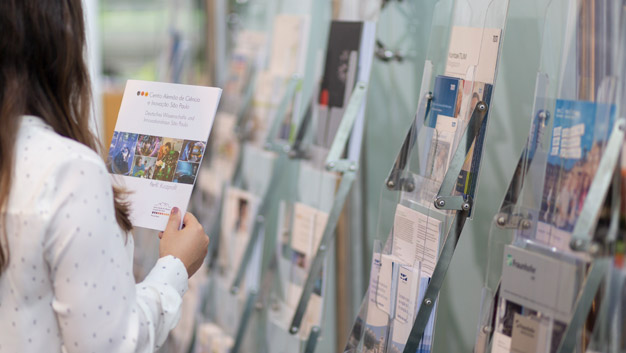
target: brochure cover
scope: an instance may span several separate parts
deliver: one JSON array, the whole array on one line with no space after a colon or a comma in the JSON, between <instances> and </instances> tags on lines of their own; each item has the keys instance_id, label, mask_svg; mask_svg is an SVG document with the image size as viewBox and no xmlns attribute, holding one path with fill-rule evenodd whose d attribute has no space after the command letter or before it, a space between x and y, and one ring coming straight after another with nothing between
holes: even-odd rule
<instances>
[{"instance_id":1,"label":"brochure cover","mask_svg":"<svg viewBox=\"0 0 626 353\"><path fill-rule=\"evenodd\" d=\"M576 264L510 245L506 247L503 262L502 279L499 302L497 308L495 329L491 353L518 352L522 353L539 352L555 352L561 340L572 313L572 309L577 296L580 285Z\"/></svg>"},{"instance_id":2,"label":"brochure cover","mask_svg":"<svg viewBox=\"0 0 626 353\"><path fill-rule=\"evenodd\" d=\"M107 162L109 171L112 175L114 182L131 192L128 197L131 207L130 217L134 226L160 230L164 229L172 208L177 207L185 214L202 159L221 95L221 89L215 88L130 80L126 86L113 137L110 145Z\"/></svg>"},{"instance_id":3,"label":"brochure cover","mask_svg":"<svg viewBox=\"0 0 626 353\"><path fill-rule=\"evenodd\" d=\"M367 49L374 40L375 24L371 22L333 21L330 30L323 78L321 84L318 101L317 128L315 141L316 145L329 148L333 141L350 98L355 84L363 76L368 77L370 68L369 61L367 55L371 56Z\"/></svg>"},{"instance_id":4,"label":"brochure cover","mask_svg":"<svg viewBox=\"0 0 626 353\"><path fill-rule=\"evenodd\" d=\"M565 251L569 251L569 243L573 229L582 209L592 181L595 176L613 121L615 113L615 106L585 101L557 100L550 147L546 169L544 186L537 235L537 240Z\"/></svg>"},{"instance_id":5,"label":"brochure cover","mask_svg":"<svg viewBox=\"0 0 626 353\"><path fill-rule=\"evenodd\" d=\"M459 115L461 105L463 86L463 80L458 78L443 76L438 76L435 81L433 95L433 99L431 105L431 110L430 117L426 123L430 128L435 128L437 123L437 119L439 115L455 118Z\"/></svg>"},{"instance_id":6,"label":"brochure cover","mask_svg":"<svg viewBox=\"0 0 626 353\"><path fill-rule=\"evenodd\" d=\"M472 27L454 26L452 29L445 72L446 75L469 80L493 84L495 76L501 32L500 28L478 28Z\"/></svg>"}]
</instances>

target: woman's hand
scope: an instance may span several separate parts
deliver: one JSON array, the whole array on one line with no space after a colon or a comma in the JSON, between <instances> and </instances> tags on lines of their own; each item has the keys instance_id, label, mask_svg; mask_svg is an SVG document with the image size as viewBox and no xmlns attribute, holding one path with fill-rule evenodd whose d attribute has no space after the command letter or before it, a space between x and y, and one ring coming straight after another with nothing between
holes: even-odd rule
<instances>
[{"instance_id":1,"label":"woman's hand","mask_svg":"<svg viewBox=\"0 0 626 353\"><path fill-rule=\"evenodd\" d=\"M169 220L165 230L159 234L160 242L159 249L160 257L171 255L181 260L185 266L190 277L200 268L208 252L209 238L205 233L203 227L191 213L186 213L183 219L183 228L179 230L181 216L178 208L174 207L171 212Z\"/></svg>"}]
</instances>

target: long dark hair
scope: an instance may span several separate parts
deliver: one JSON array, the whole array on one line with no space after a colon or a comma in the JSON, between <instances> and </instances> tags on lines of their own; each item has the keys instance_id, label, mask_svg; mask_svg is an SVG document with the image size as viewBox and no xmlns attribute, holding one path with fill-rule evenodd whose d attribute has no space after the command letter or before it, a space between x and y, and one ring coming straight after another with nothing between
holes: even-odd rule
<instances>
[{"instance_id":1,"label":"long dark hair","mask_svg":"<svg viewBox=\"0 0 626 353\"><path fill-rule=\"evenodd\" d=\"M6 239L6 208L11 188L14 158L15 140L21 115L32 115L40 117L59 134L77 141L98 152L99 140L90 132L88 119L91 109L91 99L90 80L84 59L85 51L85 40L84 17L81 0L0 0L0 204L1 216L0 220L2 236ZM122 201L123 191L114 188L116 220L124 231L129 231L132 226L128 217L128 205ZM0 272L9 262L8 246L0 246Z\"/></svg>"}]
</instances>

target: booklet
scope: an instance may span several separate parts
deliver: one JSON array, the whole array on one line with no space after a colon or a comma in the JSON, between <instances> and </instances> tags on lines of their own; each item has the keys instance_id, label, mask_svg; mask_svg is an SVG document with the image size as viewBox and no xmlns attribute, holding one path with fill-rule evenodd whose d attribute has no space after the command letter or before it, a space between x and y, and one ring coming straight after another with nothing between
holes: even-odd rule
<instances>
[{"instance_id":1,"label":"booklet","mask_svg":"<svg viewBox=\"0 0 626 353\"><path fill-rule=\"evenodd\" d=\"M216 88L131 80L127 83L107 159L107 166L116 184L131 192L128 197L131 206L130 218L134 226L163 230L167 223L172 207L178 207L183 215L186 211L187 207L204 153L221 95L221 89Z\"/></svg>"}]
</instances>

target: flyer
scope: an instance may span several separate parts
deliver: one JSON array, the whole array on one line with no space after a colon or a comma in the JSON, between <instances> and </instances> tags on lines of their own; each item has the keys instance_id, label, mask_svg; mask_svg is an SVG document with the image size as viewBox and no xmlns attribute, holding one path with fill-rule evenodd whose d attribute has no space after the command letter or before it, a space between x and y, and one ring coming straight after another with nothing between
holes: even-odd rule
<instances>
[{"instance_id":1,"label":"flyer","mask_svg":"<svg viewBox=\"0 0 626 353\"><path fill-rule=\"evenodd\" d=\"M222 90L218 88L129 80L127 83L107 159L107 166L115 183L129 191L130 219L134 226L164 230L172 208L177 207L185 214L213 123Z\"/></svg>"}]
</instances>

